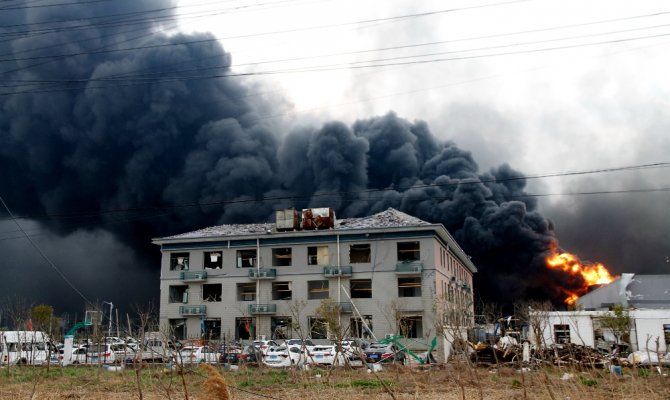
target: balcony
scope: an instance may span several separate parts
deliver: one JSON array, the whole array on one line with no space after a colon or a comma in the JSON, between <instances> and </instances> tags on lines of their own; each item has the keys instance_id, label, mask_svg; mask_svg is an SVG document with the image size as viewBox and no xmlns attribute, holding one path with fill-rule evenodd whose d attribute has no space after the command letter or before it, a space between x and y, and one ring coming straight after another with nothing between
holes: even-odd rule
<instances>
[{"instance_id":1,"label":"balcony","mask_svg":"<svg viewBox=\"0 0 670 400\"><path fill-rule=\"evenodd\" d=\"M204 305L200 305L198 306L180 306L179 309L179 313L183 316L202 316L206 314L206 306Z\"/></svg>"},{"instance_id":2,"label":"balcony","mask_svg":"<svg viewBox=\"0 0 670 400\"><path fill-rule=\"evenodd\" d=\"M351 302L340 302L339 304L341 313L353 313L353 306Z\"/></svg>"},{"instance_id":3,"label":"balcony","mask_svg":"<svg viewBox=\"0 0 670 400\"><path fill-rule=\"evenodd\" d=\"M423 268L423 263L420 261L404 261L396 264L396 269L395 271L397 275L421 275Z\"/></svg>"},{"instance_id":4,"label":"balcony","mask_svg":"<svg viewBox=\"0 0 670 400\"><path fill-rule=\"evenodd\" d=\"M352 277L352 266L339 266L341 267L333 266L325 266L323 270L324 277Z\"/></svg>"},{"instance_id":5,"label":"balcony","mask_svg":"<svg viewBox=\"0 0 670 400\"><path fill-rule=\"evenodd\" d=\"M205 271L184 271L180 273L180 279L185 282L199 282L206 281L207 277L207 272Z\"/></svg>"},{"instance_id":6,"label":"balcony","mask_svg":"<svg viewBox=\"0 0 670 400\"><path fill-rule=\"evenodd\" d=\"M249 304L248 309L249 313L253 315L256 314L275 314L276 312L276 304Z\"/></svg>"},{"instance_id":7,"label":"balcony","mask_svg":"<svg viewBox=\"0 0 670 400\"><path fill-rule=\"evenodd\" d=\"M276 269L272 268L267 268L269 269L250 269L248 274L249 278L254 280L263 279L275 279L277 274Z\"/></svg>"}]
</instances>

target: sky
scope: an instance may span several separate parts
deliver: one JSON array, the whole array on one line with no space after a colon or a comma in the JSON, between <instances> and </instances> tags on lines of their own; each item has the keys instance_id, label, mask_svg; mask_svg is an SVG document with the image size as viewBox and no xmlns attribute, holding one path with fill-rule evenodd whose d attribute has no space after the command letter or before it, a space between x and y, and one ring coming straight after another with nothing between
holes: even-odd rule
<instances>
[{"instance_id":1,"label":"sky","mask_svg":"<svg viewBox=\"0 0 670 400\"><path fill-rule=\"evenodd\" d=\"M391 206L433 222L443 222L480 267L477 283L482 292L492 293L492 301L537 294L546 286L575 284L543 270L543 256L560 248L585 260L604 263L612 272L665 273L670 266L670 236L668 154L670 148L667 65L670 40L670 7L662 1L336 1L310 0L226 1L197 0L82 3L57 7L58 1L14 1L0 17L3 84L0 100L0 172L5 182L0 220L1 266L6 273L0 292L56 305L61 312L80 312L82 302L112 301L127 312L158 297L158 248L150 240L215 224L266 221L279 206L333 206L342 217L369 215ZM372 188L389 190L378 200L310 197L297 203L228 202L324 191L359 191Z\"/></svg>"},{"instance_id":2,"label":"sky","mask_svg":"<svg viewBox=\"0 0 670 400\"><path fill-rule=\"evenodd\" d=\"M286 103L284 110L269 115L276 122L291 127L309 123L317 124L334 119L349 122L392 111L407 119L425 121L437 137L450 140L471 153L482 170L505 163L529 176L592 171L669 162L670 143L668 105L667 53L670 46L670 7L663 1L387 1L300 1L237 9L248 2L230 2L230 12L194 20L195 12L214 9L203 1L181 0L181 31L212 31L232 57L232 70L237 73L286 71L249 78L280 93ZM554 221L561 246L587 260L604 262L616 272L668 271L670 219L667 215L668 192L653 192L568 195L572 193L668 189L670 184L667 166L629 171L607 172L528 180L528 192L539 196L539 209ZM289 72L308 68L321 69L316 72ZM388 66L359 68L374 63Z\"/></svg>"}]
</instances>

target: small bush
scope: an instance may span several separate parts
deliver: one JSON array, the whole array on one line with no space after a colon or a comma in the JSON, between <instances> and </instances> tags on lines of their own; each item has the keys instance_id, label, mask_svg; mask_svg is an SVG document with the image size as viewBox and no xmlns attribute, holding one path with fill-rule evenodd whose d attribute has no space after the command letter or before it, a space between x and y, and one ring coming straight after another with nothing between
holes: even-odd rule
<instances>
[{"instance_id":1,"label":"small bush","mask_svg":"<svg viewBox=\"0 0 670 400\"><path fill-rule=\"evenodd\" d=\"M590 387L594 387L597 386L598 382L596 379L592 379L588 378L580 377L580 382L585 385Z\"/></svg>"},{"instance_id":2,"label":"small bush","mask_svg":"<svg viewBox=\"0 0 670 400\"><path fill-rule=\"evenodd\" d=\"M511 386L514 388L518 388L522 386L522 384L519 380L515 379L513 379L511 383Z\"/></svg>"}]
</instances>

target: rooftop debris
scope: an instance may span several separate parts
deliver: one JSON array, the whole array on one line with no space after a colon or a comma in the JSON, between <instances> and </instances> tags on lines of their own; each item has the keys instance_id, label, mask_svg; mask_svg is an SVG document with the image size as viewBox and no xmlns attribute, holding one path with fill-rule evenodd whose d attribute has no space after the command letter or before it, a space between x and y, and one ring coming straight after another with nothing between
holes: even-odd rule
<instances>
[{"instance_id":1,"label":"rooftop debris","mask_svg":"<svg viewBox=\"0 0 670 400\"><path fill-rule=\"evenodd\" d=\"M348 218L335 221L333 229L338 230L364 229L404 227L412 226L431 225L430 223L392 208L388 209L379 213L364 217L356 218ZM185 239L227 236L254 235L271 232L276 228L276 223L268 222L270 223L248 224L228 224L209 227L194 231L166 237L162 239Z\"/></svg>"}]
</instances>

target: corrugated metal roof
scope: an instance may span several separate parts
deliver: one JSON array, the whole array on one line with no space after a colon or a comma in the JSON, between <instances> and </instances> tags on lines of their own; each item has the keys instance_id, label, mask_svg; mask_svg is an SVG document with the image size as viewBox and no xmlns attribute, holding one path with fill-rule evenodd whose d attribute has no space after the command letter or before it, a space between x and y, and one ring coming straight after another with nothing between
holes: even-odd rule
<instances>
[{"instance_id":1,"label":"corrugated metal roof","mask_svg":"<svg viewBox=\"0 0 670 400\"><path fill-rule=\"evenodd\" d=\"M383 228L408 227L427 225L432 225L432 224L392 208L373 215L359 218L348 218L336 221L334 230L340 230L370 229ZM161 238L159 240L191 239L227 236L256 235L265 233L269 231L274 231L275 223L262 223L260 224L228 224L209 227L194 231Z\"/></svg>"}]
</instances>

